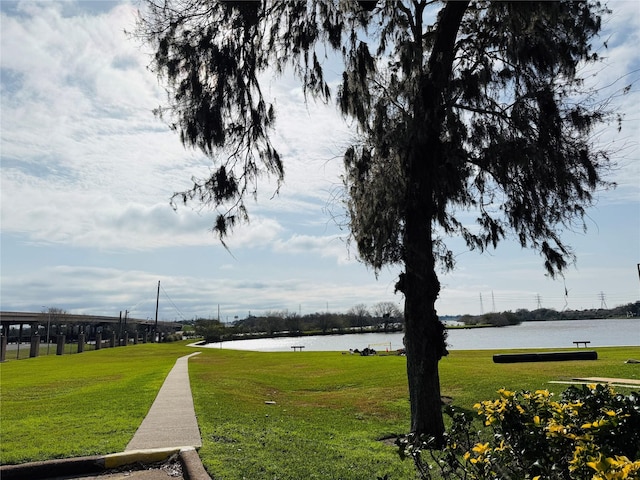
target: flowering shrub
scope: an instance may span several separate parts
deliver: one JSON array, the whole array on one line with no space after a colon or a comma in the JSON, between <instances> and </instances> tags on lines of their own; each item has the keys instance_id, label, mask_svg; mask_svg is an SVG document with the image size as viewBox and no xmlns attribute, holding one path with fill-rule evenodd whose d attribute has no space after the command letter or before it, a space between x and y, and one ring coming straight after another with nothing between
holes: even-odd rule
<instances>
[{"instance_id":1,"label":"flowering shrub","mask_svg":"<svg viewBox=\"0 0 640 480\"><path fill-rule=\"evenodd\" d=\"M446 435L446 446L441 450L431 449L428 440L407 436L398 441L401 456L413 458L422 477L430 479L433 468L438 468L443 479L515 479L546 480L567 479L586 480L640 479L640 404L638 394L622 395L605 385L588 385L580 387L571 386L557 400L547 390L512 392L501 388L498 399L481 402L475 405L485 428L478 432L473 432L471 415L449 408L448 413L453 419L452 427Z\"/></svg>"}]
</instances>

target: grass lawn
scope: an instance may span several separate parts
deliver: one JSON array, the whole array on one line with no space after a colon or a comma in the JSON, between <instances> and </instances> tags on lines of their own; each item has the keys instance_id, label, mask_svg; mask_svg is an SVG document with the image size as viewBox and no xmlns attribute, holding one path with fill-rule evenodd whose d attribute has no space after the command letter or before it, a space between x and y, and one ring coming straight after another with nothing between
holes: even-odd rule
<instances>
[{"instance_id":1,"label":"grass lawn","mask_svg":"<svg viewBox=\"0 0 640 480\"><path fill-rule=\"evenodd\" d=\"M110 453L123 451L149 409L162 383L178 357L185 354L188 348L172 344L146 344L60 356L52 355L16 361L8 361L0 365L0 464L8 464L47 459Z\"/></svg>"},{"instance_id":2,"label":"grass lawn","mask_svg":"<svg viewBox=\"0 0 640 480\"><path fill-rule=\"evenodd\" d=\"M311 478L374 479L388 474L390 479L413 479L413 464L400 460L395 449L380 440L409 430L409 409L404 357L390 356L360 357L333 352L271 353L202 349L202 354L190 359L191 387L204 444L199 453L213 479L288 479ZM53 356L7 362L0 367L2 422L0 429L0 462L4 464L63 457L109 453L123 450L144 417L163 380L178 357L195 351L181 342L170 344L149 344L108 349L61 357ZM597 348L599 360L539 363L493 364L493 351L454 351L440 363L442 394L451 397L454 405L470 410L475 402L495 397L500 386L513 390L547 388L559 394L567 386L547 382L583 376L640 379L640 365L623 363L627 358L640 358L640 347Z\"/></svg>"}]
</instances>

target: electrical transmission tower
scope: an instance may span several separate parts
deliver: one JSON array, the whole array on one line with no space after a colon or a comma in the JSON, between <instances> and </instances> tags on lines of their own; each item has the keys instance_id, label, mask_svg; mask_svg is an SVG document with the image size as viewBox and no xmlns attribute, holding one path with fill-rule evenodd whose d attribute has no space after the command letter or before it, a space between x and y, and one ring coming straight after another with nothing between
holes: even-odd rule
<instances>
[{"instance_id":1,"label":"electrical transmission tower","mask_svg":"<svg viewBox=\"0 0 640 480\"><path fill-rule=\"evenodd\" d=\"M600 308L602 309L606 309L608 308L606 303L605 296L604 292L601 291L599 295L600 301L601 301Z\"/></svg>"},{"instance_id":2,"label":"electrical transmission tower","mask_svg":"<svg viewBox=\"0 0 640 480\"><path fill-rule=\"evenodd\" d=\"M542 307L542 299L540 294L538 294L536 295L537 309L541 309Z\"/></svg>"}]
</instances>

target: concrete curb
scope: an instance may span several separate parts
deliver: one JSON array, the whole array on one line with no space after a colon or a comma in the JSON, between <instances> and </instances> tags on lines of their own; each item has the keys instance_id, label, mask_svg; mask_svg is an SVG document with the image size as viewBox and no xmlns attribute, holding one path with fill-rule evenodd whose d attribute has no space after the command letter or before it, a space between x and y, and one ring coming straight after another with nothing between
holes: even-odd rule
<instances>
[{"instance_id":1,"label":"concrete curb","mask_svg":"<svg viewBox=\"0 0 640 480\"><path fill-rule=\"evenodd\" d=\"M189 480L211 480L211 478L206 471L195 448L190 447L180 450L180 457L183 467L183 476Z\"/></svg>"},{"instance_id":2,"label":"concrete curb","mask_svg":"<svg viewBox=\"0 0 640 480\"><path fill-rule=\"evenodd\" d=\"M8 465L0 466L0 479L5 480L43 480L49 478L100 473L116 468L137 463L150 464L160 462L167 459L173 455L178 454L183 467L183 477L188 480L211 480L203 466L195 447L176 447L141 450L135 450L101 456L93 456L28 463L16 465Z\"/></svg>"}]
</instances>

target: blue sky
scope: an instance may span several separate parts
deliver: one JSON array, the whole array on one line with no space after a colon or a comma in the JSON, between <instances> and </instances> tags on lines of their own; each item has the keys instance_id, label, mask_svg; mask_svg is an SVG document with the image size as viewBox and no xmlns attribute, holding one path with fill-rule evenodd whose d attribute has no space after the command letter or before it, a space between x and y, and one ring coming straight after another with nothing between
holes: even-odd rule
<instances>
[{"instance_id":1,"label":"blue sky","mask_svg":"<svg viewBox=\"0 0 640 480\"><path fill-rule=\"evenodd\" d=\"M214 215L208 209L180 208L175 212L168 203L173 192L190 187L190 178L208 172L208 161L199 152L184 150L177 136L150 112L165 100L155 75L147 70L148 54L122 32L135 24L136 2L5 2L0 3L1 262L0 309L32 312L55 306L73 313L113 315L128 309L135 318L154 317L157 282L161 281L160 318L170 320L220 316L224 320L272 311L308 313L323 311L344 312L355 305L392 301L402 307L402 298L393 291L399 268L384 269L378 276L357 261L357 253L346 246L347 233L335 222L345 213L335 199L340 192L341 154L351 132L332 106L304 104L299 87L285 79L270 79L267 92L275 101L279 117L276 141L285 159L286 179L279 195L273 197L274 183L261 183L257 203L249 202L252 224L238 229L228 242L229 253L210 231ZM447 315L538 307L577 309L618 305L639 299L640 222L640 2L611 1L612 16L606 22L602 39L609 43L597 77L587 77L609 97L634 82L629 94L612 98L625 115L620 134L615 125L602 128L594 138L611 149L618 166L609 178L619 184L615 190L598 192L598 204L587 213L588 233L565 232L564 236L579 258L560 280L546 278L540 256L508 241L481 255L452 240L458 268L440 277L443 288L437 307L439 314Z\"/></svg>"}]
</instances>

